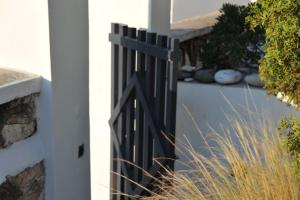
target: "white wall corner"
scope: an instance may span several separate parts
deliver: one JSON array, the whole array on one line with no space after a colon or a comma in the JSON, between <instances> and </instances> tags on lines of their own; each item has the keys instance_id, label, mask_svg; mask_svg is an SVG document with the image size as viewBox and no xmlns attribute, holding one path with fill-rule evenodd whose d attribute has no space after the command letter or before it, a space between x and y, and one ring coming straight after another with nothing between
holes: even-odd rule
<instances>
[{"instance_id":1,"label":"white wall corner","mask_svg":"<svg viewBox=\"0 0 300 200\"><path fill-rule=\"evenodd\" d=\"M171 0L149 0L149 8L148 27L149 31L164 35L169 35L170 33L170 29L171 5Z\"/></svg>"},{"instance_id":2,"label":"white wall corner","mask_svg":"<svg viewBox=\"0 0 300 200\"><path fill-rule=\"evenodd\" d=\"M88 7L88 1L84 0L49 0L50 49L51 55L51 69L52 81L53 103L53 135L54 195L53 199L58 200L86 200L90 199L90 175L89 130L89 30Z\"/></svg>"}]
</instances>

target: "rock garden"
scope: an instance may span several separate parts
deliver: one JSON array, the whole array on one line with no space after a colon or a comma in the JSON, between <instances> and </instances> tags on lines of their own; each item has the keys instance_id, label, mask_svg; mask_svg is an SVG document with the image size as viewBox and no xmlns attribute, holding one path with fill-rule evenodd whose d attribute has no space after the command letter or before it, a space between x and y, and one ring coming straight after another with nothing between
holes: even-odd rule
<instances>
[{"instance_id":1,"label":"rock garden","mask_svg":"<svg viewBox=\"0 0 300 200\"><path fill-rule=\"evenodd\" d=\"M252 28L246 19L250 12L249 6L241 6L229 4L224 4L221 10L221 14L217 18L217 22L212 28L211 32L190 41L193 51L187 51L188 53L187 58L182 59L182 66L178 72L178 80L180 81L210 84L215 83L225 85L239 84L242 83L256 87L263 87L264 83L260 79L258 72L259 72L259 60L263 57L264 53L262 48L265 40L262 29L258 28ZM185 49L188 45L188 42L184 42L181 47Z\"/></svg>"}]
</instances>

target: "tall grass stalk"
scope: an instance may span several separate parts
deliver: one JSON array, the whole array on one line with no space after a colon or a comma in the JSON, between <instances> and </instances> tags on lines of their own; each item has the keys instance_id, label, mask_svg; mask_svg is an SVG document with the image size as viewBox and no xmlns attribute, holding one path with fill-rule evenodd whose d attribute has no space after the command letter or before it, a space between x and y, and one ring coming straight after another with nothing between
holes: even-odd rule
<instances>
[{"instance_id":1,"label":"tall grass stalk","mask_svg":"<svg viewBox=\"0 0 300 200\"><path fill-rule=\"evenodd\" d=\"M216 133L206 142L215 145L208 145L209 154L202 154L193 149L190 145L181 144L179 152L184 152L186 157L189 157L189 161L183 163L187 169L174 172L166 170L166 175L161 178L163 179L158 181L159 192L151 191L152 196L141 198L149 200L296 200L300 199L300 189L292 167L290 158L281 142L280 136L275 132L273 128L264 126L261 130L253 129L247 126L247 122L236 121L232 120L233 129L224 134L220 135Z\"/></svg>"}]
</instances>

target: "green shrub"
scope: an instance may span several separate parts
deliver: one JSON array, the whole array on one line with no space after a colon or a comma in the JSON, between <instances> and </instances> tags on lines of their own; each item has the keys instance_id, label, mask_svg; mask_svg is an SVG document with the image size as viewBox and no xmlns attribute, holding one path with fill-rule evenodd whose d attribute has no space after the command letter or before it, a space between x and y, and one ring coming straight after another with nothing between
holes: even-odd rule
<instances>
[{"instance_id":1,"label":"green shrub","mask_svg":"<svg viewBox=\"0 0 300 200\"><path fill-rule=\"evenodd\" d=\"M260 61L260 73L261 79L265 82L265 86L270 94L276 94L282 92L283 95L288 96L290 102L300 105L300 0L258 0L257 2L251 5L250 13L247 20L251 25L252 28L263 28L265 31L266 42L264 48L265 56Z\"/></svg>"},{"instance_id":2,"label":"green shrub","mask_svg":"<svg viewBox=\"0 0 300 200\"><path fill-rule=\"evenodd\" d=\"M283 118L280 123L279 129L282 134L284 135L285 139L284 141L288 151L294 160L294 165L296 173L298 180L300 180L300 129L299 118L293 115L289 118Z\"/></svg>"},{"instance_id":3,"label":"green shrub","mask_svg":"<svg viewBox=\"0 0 300 200\"><path fill-rule=\"evenodd\" d=\"M218 22L214 26L212 31L207 41L203 46L202 51L200 54L200 57L205 67L214 68L237 68L243 65L249 66L247 65L257 64L259 59L261 58L262 52L260 48L262 46L263 36L263 32L259 30L254 31L250 30L250 26L245 21L246 16L248 15L250 10L248 6L241 6L230 4L224 4L221 10L221 15L217 18Z\"/></svg>"}]
</instances>

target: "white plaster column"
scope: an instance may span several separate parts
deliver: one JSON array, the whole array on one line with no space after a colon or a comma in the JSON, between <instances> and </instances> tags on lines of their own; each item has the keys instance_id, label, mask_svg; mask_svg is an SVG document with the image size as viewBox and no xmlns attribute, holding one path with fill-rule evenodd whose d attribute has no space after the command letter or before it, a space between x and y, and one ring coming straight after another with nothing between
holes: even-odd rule
<instances>
[{"instance_id":1,"label":"white plaster column","mask_svg":"<svg viewBox=\"0 0 300 200\"><path fill-rule=\"evenodd\" d=\"M53 200L90 200L90 171L89 138L89 41L88 0L49 0L50 53L51 53L51 69L52 81L53 103L53 138L54 194Z\"/></svg>"},{"instance_id":2,"label":"white plaster column","mask_svg":"<svg viewBox=\"0 0 300 200\"><path fill-rule=\"evenodd\" d=\"M157 34L161 34L168 35L170 32L170 25L171 5L171 0L149 0L149 10L148 27L149 31L159 33Z\"/></svg>"}]
</instances>

